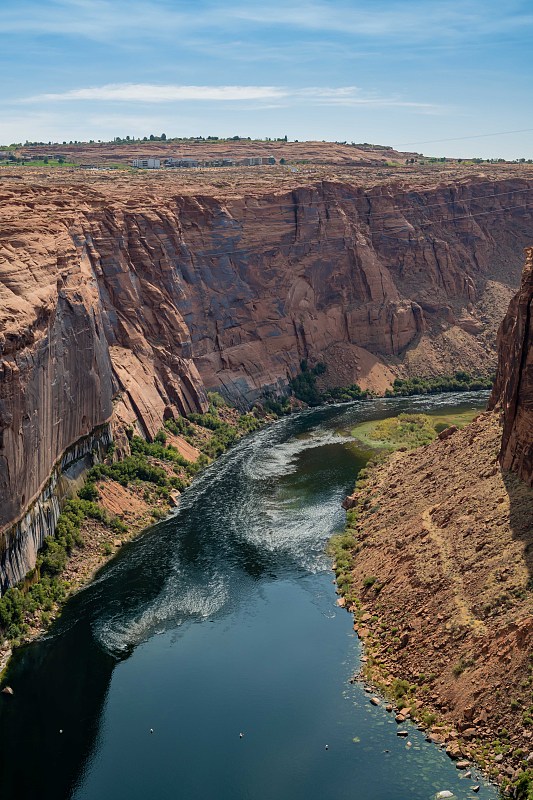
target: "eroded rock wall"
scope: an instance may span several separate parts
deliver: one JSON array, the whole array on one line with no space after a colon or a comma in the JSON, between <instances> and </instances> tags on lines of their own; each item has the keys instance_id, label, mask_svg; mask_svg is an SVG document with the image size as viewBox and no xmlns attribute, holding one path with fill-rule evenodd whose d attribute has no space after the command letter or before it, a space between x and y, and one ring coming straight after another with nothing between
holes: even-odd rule
<instances>
[{"instance_id":1,"label":"eroded rock wall","mask_svg":"<svg viewBox=\"0 0 533 800\"><path fill-rule=\"evenodd\" d=\"M529 485L533 487L533 248L527 248L526 253L526 261L520 288L510 305L499 332L499 356L497 377L491 400L491 406L501 406L503 421L503 433L500 460L502 466L515 472Z\"/></svg>"},{"instance_id":2,"label":"eroded rock wall","mask_svg":"<svg viewBox=\"0 0 533 800\"><path fill-rule=\"evenodd\" d=\"M205 388L217 388L244 405L254 400L265 388L283 388L303 358L325 361L332 384L342 361L342 383L356 382L380 389L401 371L423 374L467 369L487 372L493 365L495 324L518 281L518 264L531 229L533 182L517 178L495 181L468 179L417 190L400 183L367 188L338 181L320 181L288 191L263 190L246 196L180 193L178 181L104 175L82 184L77 177L42 181L1 180L0 222L0 530L17 522L43 489L55 464L68 447L103 423L135 424L148 437L154 436L167 415L207 409Z\"/></svg>"}]
</instances>

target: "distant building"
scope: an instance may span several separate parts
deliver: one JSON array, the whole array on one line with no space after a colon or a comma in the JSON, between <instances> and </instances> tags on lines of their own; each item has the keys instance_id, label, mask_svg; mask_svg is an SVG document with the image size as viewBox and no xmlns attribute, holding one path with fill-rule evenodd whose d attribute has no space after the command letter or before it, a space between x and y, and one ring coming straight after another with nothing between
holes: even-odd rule
<instances>
[{"instance_id":1,"label":"distant building","mask_svg":"<svg viewBox=\"0 0 533 800\"><path fill-rule=\"evenodd\" d=\"M260 162L264 165L273 165L276 163L276 159L272 156L268 156L270 157L263 157Z\"/></svg>"},{"instance_id":2,"label":"distant building","mask_svg":"<svg viewBox=\"0 0 533 800\"><path fill-rule=\"evenodd\" d=\"M134 159L132 162L132 166L137 168L148 169L159 169L161 165L160 159L152 158L145 159Z\"/></svg>"},{"instance_id":3,"label":"distant building","mask_svg":"<svg viewBox=\"0 0 533 800\"><path fill-rule=\"evenodd\" d=\"M240 163L241 165L246 166L252 166L261 165L262 163L262 158L260 157L251 157L247 158L244 158Z\"/></svg>"},{"instance_id":4,"label":"distant building","mask_svg":"<svg viewBox=\"0 0 533 800\"><path fill-rule=\"evenodd\" d=\"M179 168L191 168L199 166L199 161L195 159L189 158L178 158L170 157L165 160L164 164L168 167Z\"/></svg>"},{"instance_id":5,"label":"distant building","mask_svg":"<svg viewBox=\"0 0 533 800\"><path fill-rule=\"evenodd\" d=\"M207 160L203 162L203 167L228 167L235 166L236 162L232 159L228 158L222 158L220 159Z\"/></svg>"},{"instance_id":6,"label":"distant building","mask_svg":"<svg viewBox=\"0 0 533 800\"><path fill-rule=\"evenodd\" d=\"M7 159L12 155L12 151L6 150L1 150L0 153L0 159Z\"/></svg>"}]
</instances>

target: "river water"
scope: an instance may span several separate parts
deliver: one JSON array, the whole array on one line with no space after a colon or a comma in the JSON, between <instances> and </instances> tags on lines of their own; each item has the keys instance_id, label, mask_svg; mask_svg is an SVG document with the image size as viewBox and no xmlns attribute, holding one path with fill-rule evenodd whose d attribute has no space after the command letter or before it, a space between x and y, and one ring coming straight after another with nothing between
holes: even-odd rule
<instances>
[{"instance_id":1,"label":"river water","mask_svg":"<svg viewBox=\"0 0 533 800\"><path fill-rule=\"evenodd\" d=\"M437 791L450 790L461 800L471 797L496 798L495 789L483 783L478 795L471 794L472 779L466 779L440 749L425 742L423 734L410 725L409 746L396 735L397 725L382 707L372 707L362 685L348 683L358 664L360 650L349 613L337 608L331 569L323 548L330 534L343 528L342 497L351 490L364 458L346 433L359 421L384 417L406 410L432 411L484 406L486 393L369 401L308 411L283 420L244 439L204 472L183 496L177 513L125 546L90 586L71 599L49 636L17 653L8 677L15 696L0 698L0 795L3 800L103 800L330 800L430 800Z\"/></svg>"}]
</instances>

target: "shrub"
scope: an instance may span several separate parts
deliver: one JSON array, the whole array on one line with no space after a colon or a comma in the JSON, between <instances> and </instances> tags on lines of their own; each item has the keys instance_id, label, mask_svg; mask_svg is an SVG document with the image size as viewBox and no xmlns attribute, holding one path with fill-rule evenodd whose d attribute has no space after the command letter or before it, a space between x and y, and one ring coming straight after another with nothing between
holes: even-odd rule
<instances>
[{"instance_id":1,"label":"shrub","mask_svg":"<svg viewBox=\"0 0 533 800\"><path fill-rule=\"evenodd\" d=\"M109 527L115 532L120 533L124 533L128 531L128 527L117 515L110 520Z\"/></svg>"},{"instance_id":2,"label":"shrub","mask_svg":"<svg viewBox=\"0 0 533 800\"><path fill-rule=\"evenodd\" d=\"M53 576L57 575L62 572L66 564L67 556L67 551L58 541L49 536L45 541L43 548L43 554L41 559L40 568L41 574Z\"/></svg>"},{"instance_id":3,"label":"shrub","mask_svg":"<svg viewBox=\"0 0 533 800\"><path fill-rule=\"evenodd\" d=\"M183 417L179 417L166 420L164 424L165 428L176 435L180 435L186 437L192 437L194 434L194 427Z\"/></svg>"},{"instance_id":4,"label":"shrub","mask_svg":"<svg viewBox=\"0 0 533 800\"><path fill-rule=\"evenodd\" d=\"M228 404L221 394L215 391L211 391L207 393L207 394L210 405L215 409L218 408L227 407Z\"/></svg>"},{"instance_id":5,"label":"shrub","mask_svg":"<svg viewBox=\"0 0 533 800\"><path fill-rule=\"evenodd\" d=\"M473 666L475 662L473 658L465 658L461 657L459 661L453 666L452 671L454 676L458 677L469 667Z\"/></svg>"},{"instance_id":6,"label":"shrub","mask_svg":"<svg viewBox=\"0 0 533 800\"><path fill-rule=\"evenodd\" d=\"M138 455L132 455L110 465L104 464L99 464L93 467L89 473L89 479L95 481L105 477L112 478L124 486L136 480L153 483L162 486L166 485L168 481L166 473L161 467L151 465L145 458ZM155 445L157 448L161 445Z\"/></svg>"},{"instance_id":7,"label":"shrub","mask_svg":"<svg viewBox=\"0 0 533 800\"><path fill-rule=\"evenodd\" d=\"M391 691L393 695L396 699L402 698L409 693L411 688L409 683L407 680L395 678L392 683L391 687Z\"/></svg>"},{"instance_id":8,"label":"shrub","mask_svg":"<svg viewBox=\"0 0 533 800\"><path fill-rule=\"evenodd\" d=\"M98 491L94 482L86 482L84 486L78 491L78 497L90 501L95 501L99 499Z\"/></svg>"}]
</instances>

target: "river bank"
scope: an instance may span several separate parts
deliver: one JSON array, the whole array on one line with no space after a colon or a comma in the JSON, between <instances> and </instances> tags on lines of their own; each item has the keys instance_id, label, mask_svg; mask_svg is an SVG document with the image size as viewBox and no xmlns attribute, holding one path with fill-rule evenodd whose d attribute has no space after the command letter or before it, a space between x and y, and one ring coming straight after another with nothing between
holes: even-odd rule
<instances>
[{"instance_id":1,"label":"river bank","mask_svg":"<svg viewBox=\"0 0 533 800\"><path fill-rule=\"evenodd\" d=\"M501 787L519 797L529 797L527 786L533 755L532 683L533 607L531 548L533 544L533 492L514 476L502 473L497 462L501 432L497 415L486 412L461 431L410 452L398 452L368 470L358 482L355 493L347 499L347 528L336 544L336 574L343 605L354 613L354 627L365 646L364 677L392 698L402 718L406 713L424 725L433 741L444 743L450 757L473 759Z\"/></svg>"},{"instance_id":2,"label":"river bank","mask_svg":"<svg viewBox=\"0 0 533 800\"><path fill-rule=\"evenodd\" d=\"M89 473L84 487L66 505L59 519L56 535L46 542L35 569L21 584L3 595L2 618L12 614L11 627L4 626L5 639L0 637L0 679L6 672L14 649L28 644L44 634L59 615L67 600L94 579L99 571L125 543L134 539L158 521L167 517L178 505L181 492L191 484L195 476L230 445L246 434L260 427L269 419L241 413L225 404L220 397L213 395L214 402L206 415L192 415L194 420L169 420L152 445L134 436L132 430L122 432L121 438L127 445L120 461L114 461L114 446L102 465L96 465ZM67 526L72 539L72 523L77 526L71 544L64 545L61 528ZM59 566L46 570L46 560L58 562L58 555L61 560ZM45 584L44 592L35 591L42 582L43 575ZM61 542L61 550L57 553L57 539ZM15 629L17 635L9 635Z\"/></svg>"}]
</instances>

